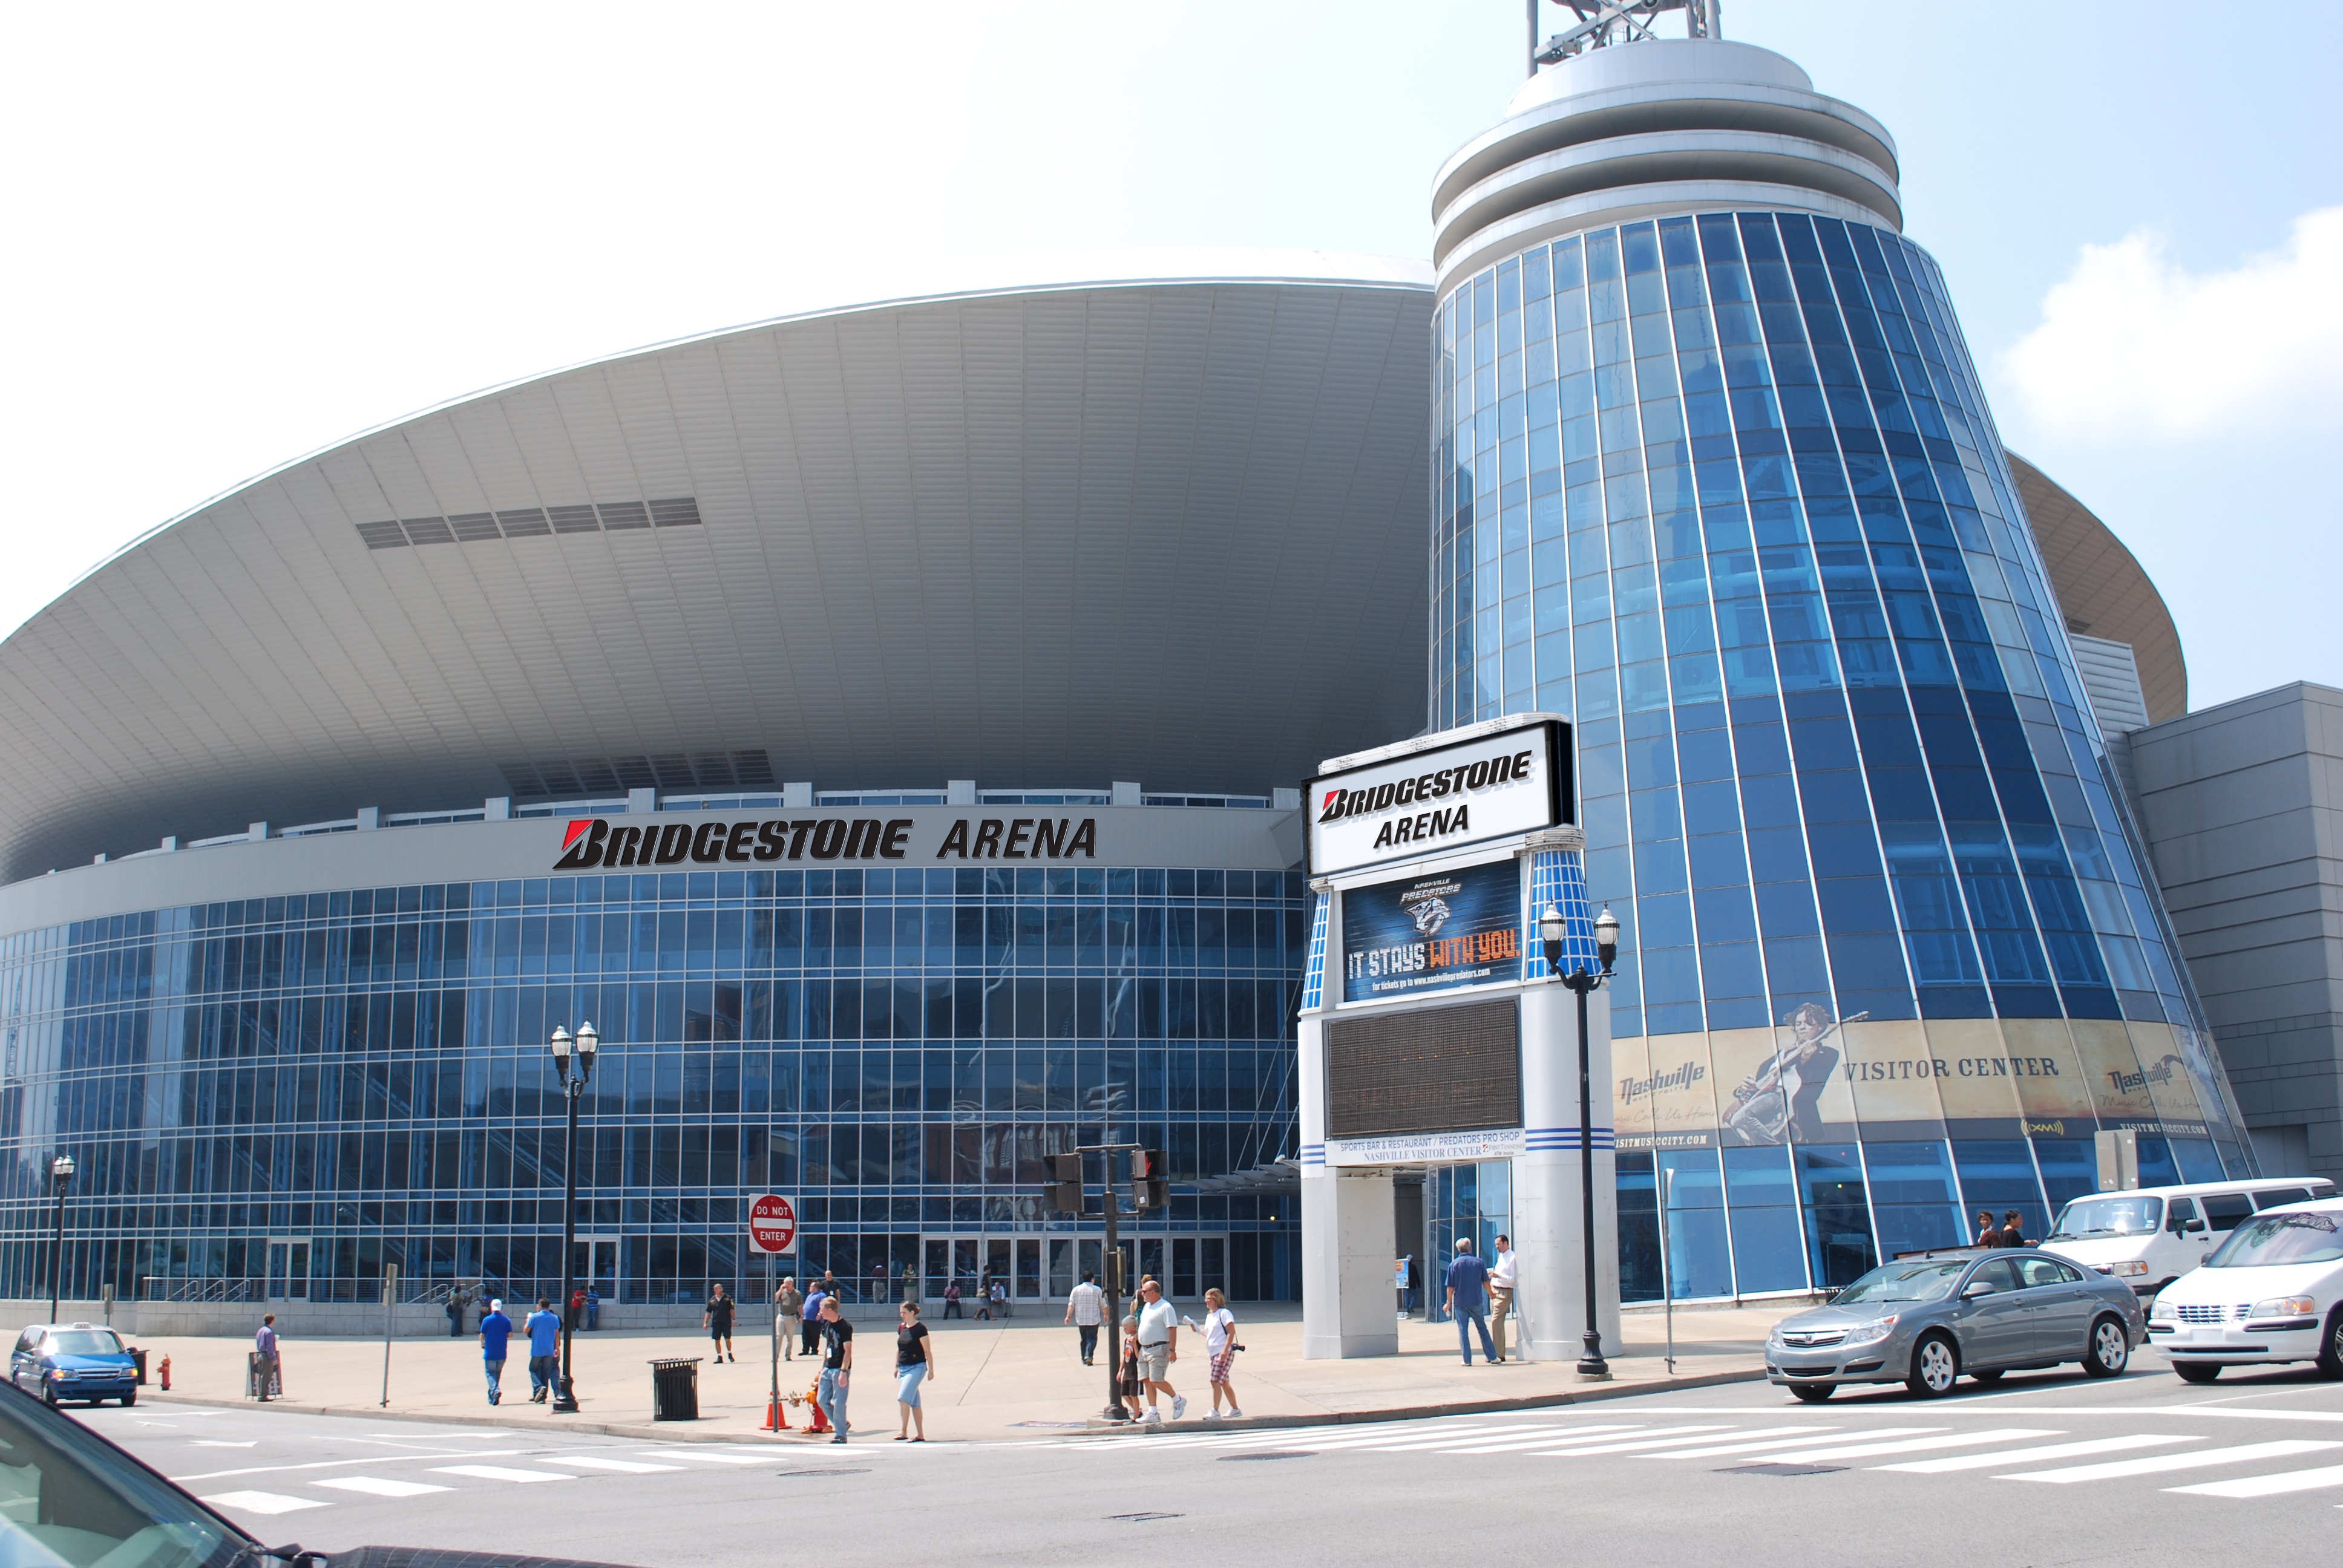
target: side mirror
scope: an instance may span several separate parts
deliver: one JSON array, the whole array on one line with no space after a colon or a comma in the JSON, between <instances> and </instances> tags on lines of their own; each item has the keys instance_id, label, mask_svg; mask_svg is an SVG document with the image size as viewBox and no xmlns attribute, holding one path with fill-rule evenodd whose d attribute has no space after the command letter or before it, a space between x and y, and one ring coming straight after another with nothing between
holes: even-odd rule
<instances>
[{"instance_id":1,"label":"side mirror","mask_svg":"<svg viewBox=\"0 0 2343 1568\"><path fill-rule=\"evenodd\" d=\"M2206 1230L2207 1222L2201 1218L2187 1220L2185 1223L2185 1231L2191 1233L2200 1232Z\"/></svg>"},{"instance_id":2,"label":"side mirror","mask_svg":"<svg viewBox=\"0 0 2343 1568\"><path fill-rule=\"evenodd\" d=\"M1976 1300L1996 1293L1996 1287L1990 1282L1981 1280L1973 1282L1961 1292L1962 1300Z\"/></svg>"}]
</instances>

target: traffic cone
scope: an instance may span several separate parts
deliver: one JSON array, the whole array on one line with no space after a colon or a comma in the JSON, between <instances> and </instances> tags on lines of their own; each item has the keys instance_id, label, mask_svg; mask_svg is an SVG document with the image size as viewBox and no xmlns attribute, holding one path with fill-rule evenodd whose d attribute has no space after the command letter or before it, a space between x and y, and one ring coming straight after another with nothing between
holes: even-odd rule
<instances>
[{"instance_id":1,"label":"traffic cone","mask_svg":"<svg viewBox=\"0 0 2343 1568\"><path fill-rule=\"evenodd\" d=\"M160 1359L158 1371L160 1390L167 1392L171 1388L171 1361L167 1354Z\"/></svg>"},{"instance_id":2,"label":"traffic cone","mask_svg":"<svg viewBox=\"0 0 2343 1568\"><path fill-rule=\"evenodd\" d=\"M768 1419L762 1430L776 1432L791 1429L786 1418L785 1398L778 1392L774 1392L769 1399Z\"/></svg>"}]
</instances>

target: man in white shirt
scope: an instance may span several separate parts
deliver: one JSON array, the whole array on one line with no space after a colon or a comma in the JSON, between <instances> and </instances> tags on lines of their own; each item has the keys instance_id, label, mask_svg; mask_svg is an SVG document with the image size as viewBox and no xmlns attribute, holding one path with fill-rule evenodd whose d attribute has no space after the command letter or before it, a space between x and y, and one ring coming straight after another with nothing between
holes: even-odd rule
<instances>
[{"instance_id":1,"label":"man in white shirt","mask_svg":"<svg viewBox=\"0 0 2343 1568\"><path fill-rule=\"evenodd\" d=\"M1495 1239L1495 1254L1490 1269L1488 1287L1492 1300L1491 1329L1493 1341L1493 1362L1502 1363L1507 1357L1506 1329L1513 1309L1517 1282L1517 1259L1507 1235L1500 1234Z\"/></svg>"},{"instance_id":2,"label":"man in white shirt","mask_svg":"<svg viewBox=\"0 0 2343 1568\"><path fill-rule=\"evenodd\" d=\"M1149 1408L1146 1420L1159 1422L1162 1418L1158 1404L1160 1395L1169 1395L1172 1402L1172 1420L1183 1419L1187 1402L1168 1382L1169 1364L1177 1359L1178 1316L1172 1303L1164 1298L1158 1282L1150 1277L1140 1287L1142 1304L1139 1312L1139 1341L1141 1377L1146 1385Z\"/></svg>"},{"instance_id":3,"label":"man in white shirt","mask_svg":"<svg viewBox=\"0 0 2343 1568\"><path fill-rule=\"evenodd\" d=\"M1095 1282L1095 1272L1085 1271L1081 1282L1070 1292L1065 1322L1078 1328L1082 1364L1092 1365L1099 1331L1104 1313L1104 1292Z\"/></svg>"}]
</instances>

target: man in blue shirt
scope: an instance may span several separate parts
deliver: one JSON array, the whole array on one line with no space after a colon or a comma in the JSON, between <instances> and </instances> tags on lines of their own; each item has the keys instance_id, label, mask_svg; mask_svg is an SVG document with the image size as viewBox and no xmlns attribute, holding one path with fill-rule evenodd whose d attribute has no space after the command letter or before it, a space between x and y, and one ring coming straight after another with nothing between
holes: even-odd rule
<instances>
[{"instance_id":1,"label":"man in blue shirt","mask_svg":"<svg viewBox=\"0 0 2343 1568\"><path fill-rule=\"evenodd\" d=\"M542 1403L547 1401L558 1370L560 1320L550 1309L548 1299L540 1297L524 1326L530 1343L528 1370L531 1382L531 1402Z\"/></svg>"},{"instance_id":2,"label":"man in blue shirt","mask_svg":"<svg viewBox=\"0 0 2343 1568\"><path fill-rule=\"evenodd\" d=\"M1493 1363L1497 1360L1486 1316L1488 1269L1474 1253L1473 1241L1467 1237L1457 1243L1457 1256L1447 1271L1446 1305L1456 1324L1463 1363L1469 1367L1473 1362L1468 1324L1478 1326L1483 1353Z\"/></svg>"},{"instance_id":3,"label":"man in blue shirt","mask_svg":"<svg viewBox=\"0 0 2343 1568\"><path fill-rule=\"evenodd\" d=\"M500 1402L500 1379L508 1356L508 1342L514 1326L503 1312L501 1300L491 1300L480 1322L479 1338L483 1352L488 1402L493 1407Z\"/></svg>"}]
</instances>

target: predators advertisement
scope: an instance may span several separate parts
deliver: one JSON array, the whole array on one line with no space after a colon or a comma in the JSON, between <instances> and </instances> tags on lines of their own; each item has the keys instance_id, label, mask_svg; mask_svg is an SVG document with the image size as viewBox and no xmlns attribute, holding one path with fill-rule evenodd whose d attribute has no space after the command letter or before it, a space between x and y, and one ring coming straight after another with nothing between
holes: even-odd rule
<instances>
[{"instance_id":1,"label":"predators advertisement","mask_svg":"<svg viewBox=\"0 0 2343 1568\"><path fill-rule=\"evenodd\" d=\"M1521 876L1518 860L1508 859L1345 890L1342 894L1343 1002L1350 1003L1408 997L1457 987L1520 980Z\"/></svg>"}]
</instances>

